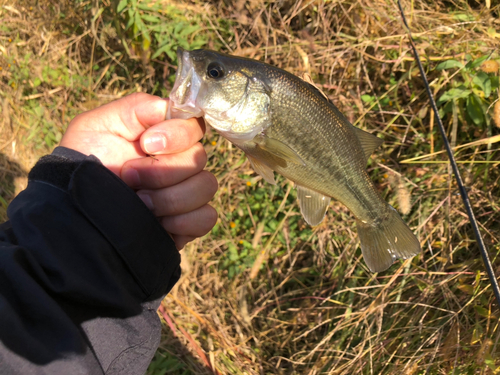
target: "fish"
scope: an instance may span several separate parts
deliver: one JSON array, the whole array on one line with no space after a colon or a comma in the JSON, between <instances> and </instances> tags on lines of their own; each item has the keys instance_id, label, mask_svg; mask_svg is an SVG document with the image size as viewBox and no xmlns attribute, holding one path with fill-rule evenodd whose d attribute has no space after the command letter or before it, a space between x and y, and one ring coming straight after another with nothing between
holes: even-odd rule
<instances>
[{"instance_id":1,"label":"fish","mask_svg":"<svg viewBox=\"0 0 500 375\"><path fill-rule=\"evenodd\" d=\"M276 184L274 173L278 173L295 183L300 210L306 222L312 226L321 224L332 198L345 205L355 217L363 257L371 272L381 272L387 269L398 259L408 259L420 253L421 249L419 241L394 208L382 199L366 170L368 158L384 141L374 135L352 125L334 104L314 85L284 70L257 60L234 56L204 49L189 51L179 48L177 52L178 64L174 85L169 97L168 118L184 118L201 117L221 135L245 153L255 171L271 184Z\"/></svg>"}]
</instances>

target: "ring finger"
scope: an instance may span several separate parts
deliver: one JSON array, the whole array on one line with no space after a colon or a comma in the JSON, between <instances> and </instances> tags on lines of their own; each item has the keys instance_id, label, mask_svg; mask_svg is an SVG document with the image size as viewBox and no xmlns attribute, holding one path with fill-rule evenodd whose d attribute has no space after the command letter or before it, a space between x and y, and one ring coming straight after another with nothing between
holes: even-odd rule
<instances>
[{"instance_id":1,"label":"ring finger","mask_svg":"<svg viewBox=\"0 0 500 375\"><path fill-rule=\"evenodd\" d=\"M175 185L161 189L155 190L140 190L136 192L156 217L165 216L171 216L184 214L197 209L208 203L216 193L218 185L216 178L210 173L205 170Z\"/></svg>"}]
</instances>

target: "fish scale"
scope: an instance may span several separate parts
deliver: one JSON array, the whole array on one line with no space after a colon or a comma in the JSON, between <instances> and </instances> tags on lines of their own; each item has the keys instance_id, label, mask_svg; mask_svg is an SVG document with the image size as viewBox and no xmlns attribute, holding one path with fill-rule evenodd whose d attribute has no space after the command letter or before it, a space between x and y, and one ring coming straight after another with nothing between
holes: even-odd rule
<instances>
[{"instance_id":1,"label":"fish scale","mask_svg":"<svg viewBox=\"0 0 500 375\"><path fill-rule=\"evenodd\" d=\"M374 187L365 170L365 162L356 137L331 109L331 105L313 91L301 87L302 81L294 82L297 78L288 79L288 84L284 84L286 77L275 77L277 81L271 95L271 103L278 103L275 107L271 106L272 124L265 132L269 137L296 145L295 151L308 163L305 167L290 162L285 169L278 166L272 169L300 185L309 180L315 182L308 184L310 188L340 201L350 209L355 216L366 221L374 221L379 214L374 212L385 208L386 202L382 200ZM301 115L309 121L299 121L299 127L282 126L288 122L297 122L295 115ZM331 145L338 143L338 147L332 147L325 151L317 146L321 144ZM288 101L296 105L286 105L284 111L279 104ZM344 172L348 168L357 172L350 175ZM317 178L311 178L311 167L316 174ZM301 105L305 100L313 103L307 106ZM299 92L290 98L289 92ZM301 100L294 100L296 96L306 98ZM304 128L305 131L297 131L298 127ZM307 132L308 124L311 130ZM307 139L301 136L307 134ZM330 125L335 122L335 126Z\"/></svg>"},{"instance_id":2,"label":"fish scale","mask_svg":"<svg viewBox=\"0 0 500 375\"><path fill-rule=\"evenodd\" d=\"M330 102L312 85L286 71L261 62L205 50L186 51L178 49L179 68L171 95L170 115L175 118L201 117L220 134L245 152L255 170L269 183L275 183L274 172L279 173L295 183L301 212L308 224L317 225L323 220L331 198L336 199L348 207L355 217L363 256L370 270L376 273L385 270L398 258L407 259L420 252L419 241L393 208L380 197L366 170L367 157L382 143L380 139L353 126L334 105Z\"/></svg>"}]
</instances>

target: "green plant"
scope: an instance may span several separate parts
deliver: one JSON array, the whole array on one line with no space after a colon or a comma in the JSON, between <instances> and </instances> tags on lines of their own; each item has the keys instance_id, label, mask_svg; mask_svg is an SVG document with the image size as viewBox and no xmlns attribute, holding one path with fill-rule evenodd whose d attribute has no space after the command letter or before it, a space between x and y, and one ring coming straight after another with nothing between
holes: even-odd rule
<instances>
[{"instance_id":1,"label":"green plant","mask_svg":"<svg viewBox=\"0 0 500 375\"><path fill-rule=\"evenodd\" d=\"M470 126L474 126L476 131L476 137L478 132L488 131L490 137L491 135L491 119L488 110L498 96L494 94L499 87L499 77L494 73L487 73L479 69L484 62L492 57L484 56L474 59L470 55L466 55L466 64L454 59L447 60L441 63L436 67L436 70L446 70L459 69L450 82L451 87L440 96L436 103L441 107L439 114L443 119L449 116L457 116L465 127L463 130L468 130ZM457 76L462 78L457 80Z\"/></svg>"},{"instance_id":2,"label":"green plant","mask_svg":"<svg viewBox=\"0 0 500 375\"><path fill-rule=\"evenodd\" d=\"M178 62L176 53L178 46L187 49L196 49L206 46L209 40L217 40L214 31L203 26L204 22L202 14L193 11L181 3L164 5L156 1L121 0L117 6L116 11L119 23L123 22L123 27L131 43L129 50L125 38L121 40L131 56L140 56L143 62L147 63L152 59L156 59L166 55L168 59L174 66ZM225 34L229 34L229 29L222 30ZM169 78L173 82L173 73ZM217 41L213 47L218 48Z\"/></svg>"},{"instance_id":3,"label":"green plant","mask_svg":"<svg viewBox=\"0 0 500 375\"><path fill-rule=\"evenodd\" d=\"M194 373L175 355L164 350L159 349L155 355L147 371L147 375L162 375L167 374L190 375Z\"/></svg>"}]
</instances>

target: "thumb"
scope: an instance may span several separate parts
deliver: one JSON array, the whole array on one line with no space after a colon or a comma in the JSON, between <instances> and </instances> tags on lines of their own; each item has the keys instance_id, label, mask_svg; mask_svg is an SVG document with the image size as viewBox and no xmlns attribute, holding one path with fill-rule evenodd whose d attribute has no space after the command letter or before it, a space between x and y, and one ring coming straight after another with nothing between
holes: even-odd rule
<instances>
[{"instance_id":1,"label":"thumb","mask_svg":"<svg viewBox=\"0 0 500 375\"><path fill-rule=\"evenodd\" d=\"M171 154L181 152L190 148L198 142L203 137L205 130L205 125L202 119L191 118L187 120L179 119L165 120L151 127L145 131L141 137L141 149L147 154Z\"/></svg>"}]
</instances>

